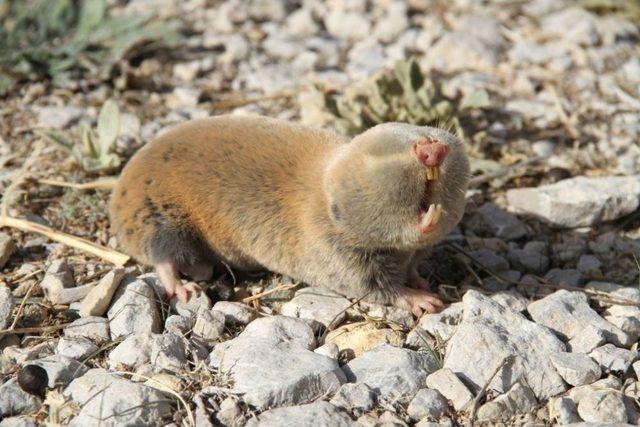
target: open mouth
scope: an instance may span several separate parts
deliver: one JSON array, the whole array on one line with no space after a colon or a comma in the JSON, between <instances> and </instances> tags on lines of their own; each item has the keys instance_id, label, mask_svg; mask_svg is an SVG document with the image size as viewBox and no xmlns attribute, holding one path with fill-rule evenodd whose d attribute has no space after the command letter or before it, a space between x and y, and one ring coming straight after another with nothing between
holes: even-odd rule
<instances>
[{"instance_id":1,"label":"open mouth","mask_svg":"<svg viewBox=\"0 0 640 427\"><path fill-rule=\"evenodd\" d=\"M441 218L443 209L441 203L429 203L429 200L432 199L432 194L434 190L434 182L440 179L441 174L439 166L426 166L426 180L425 191L420 205L419 222L419 228L422 233L430 233L437 225Z\"/></svg>"}]
</instances>

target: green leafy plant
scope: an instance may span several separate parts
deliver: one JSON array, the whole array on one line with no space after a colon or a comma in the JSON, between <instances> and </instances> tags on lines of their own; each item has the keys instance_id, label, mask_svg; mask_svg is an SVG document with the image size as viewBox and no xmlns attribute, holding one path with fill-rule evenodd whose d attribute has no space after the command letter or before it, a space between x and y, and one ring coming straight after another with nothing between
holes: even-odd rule
<instances>
[{"instance_id":1,"label":"green leafy plant","mask_svg":"<svg viewBox=\"0 0 640 427\"><path fill-rule=\"evenodd\" d=\"M61 83L80 76L91 75L103 78L108 76L114 64L134 48L157 43L172 45L178 41L178 32L167 23L154 20L154 14L112 16L105 0L0 0L0 90L8 86L8 81L19 79L49 77L56 83Z\"/></svg>"},{"instance_id":2,"label":"green leafy plant","mask_svg":"<svg viewBox=\"0 0 640 427\"><path fill-rule=\"evenodd\" d=\"M445 126L461 133L459 119L472 109L487 106L489 101L488 94L484 91L478 91L463 99L451 99L444 96L440 85L434 80L424 75L416 61L412 60L398 62L393 70L381 72L361 85L348 88L343 93L325 90L319 86L315 86L308 100L320 108L324 121L330 124L343 134L354 135L380 123L394 121L405 122L418 125Z\"/></svg>"},{"instance_id":3,"label":"green leafy plant","mask_svg":"<svg viewBox=\"0 0 640 427\"><path fill-rule=\"evenodd\" d=\"M79 125L81 143L74 143L58 135L50 133L45 134L49 139L58 144L70 152L78 164L87 171L92 172L105 172L110 171L118 167L121 163L121 159L116 152L116 142L120 129L120 115L119 110L116 104L113 100L108 100L103 106L99 114L96 131L86 124Z\"/></svg>"}]
</instances>

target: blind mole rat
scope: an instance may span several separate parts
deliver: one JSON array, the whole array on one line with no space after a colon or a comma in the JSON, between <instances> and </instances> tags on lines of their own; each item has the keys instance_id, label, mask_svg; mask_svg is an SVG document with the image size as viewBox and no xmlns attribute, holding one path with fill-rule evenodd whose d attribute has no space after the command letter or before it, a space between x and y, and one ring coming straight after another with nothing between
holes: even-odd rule
<instances>
[{"instance_id":1,"label":"blind mole rat","mask_svg":"<svg viewBox=\"0 0 640 427\"><path fill-rule=\"evenodd\" d=\"M415 270L419 252L444 238L455 226L463 214L469 167L462 142L445 130L399 123L387 123L376 126L350 140L333 132L263 117L218 116L184 123L167 132L138 151L123 170L110 202L111 226L124 249L140 262L154 266L168 295L185 299L198 288L192 284L182 285L179 273L210 275L212 265L223 262L240 270L269 269L309 284L328 288L347 296L405 308L417 315L438 310L442 303Z\"/></svg>"}]
</instances>

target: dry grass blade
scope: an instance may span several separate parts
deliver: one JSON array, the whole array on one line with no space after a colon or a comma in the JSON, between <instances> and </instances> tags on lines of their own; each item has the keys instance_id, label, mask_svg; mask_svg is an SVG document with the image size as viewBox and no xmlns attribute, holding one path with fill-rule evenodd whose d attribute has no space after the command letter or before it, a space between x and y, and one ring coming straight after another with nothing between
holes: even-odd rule
<instances>
[{"instance_id":1,"label":"dry grass blade","mask_svg":"<svg viewBox=\"0 0 640 427\"><path fill-rule=\"evenodd\" d=\"M67 245L99 257L117 266L123 266L131 257L119 252L94 243L88 240L57 231L49 227L29 221L5 216L0 216L0 228L5 227L10 227L27 232L31 232L43 235L50 239Z\"/></svg>"},{"instance_id":2,"label":"dry grass blade","mask_svg":"<svg viewBox=\"0 0 640 427\"><path fill-rule=\"evenodd\" d=\"M470 419L469 421L470 425L474 425L477 410L480 402L486 393L488 387L493 380L496 376L506 364L515 359L515 355L509 355L504 357L500 364L497 367L492 374L485 383L474 399L470 414Z\"/></svg>"},{"instance_id":3,"label":"dry grass blade","mask_svg":"<svg viewBox=\"0 0 640 427\"><path fill-rule=\"evenodd\" d=\"M110 190L114 188L117 182L117 177L108 177L110 178L99 179L99 180L83 183L76 183L60 181L48 179L39 179L38 183L46 185L71 188L81 190L88 190L97 189Z\"/></svg>"},{"instance_id":4,"label":"dry grass blade","mask_svg":"<svg viewBox=\"0 0 640 427\"><path fill-rule=\"evenodd\" d=\"M279 285L274 288L267 290L243 299L241 301L246 304L276 292L292 289L300 285L300 283L293 284L287 284Z\"/></svg>"},{"instance_id":5,"label":"dry grass blade","mask_svg":"<svg viewBox=\"0 0 640 427\"><path fill-rule=\"evenodd\" d=\"M296 93L289 91L274 94L251 98L240 98L224 100L217 101L212 104L212 108L215 110L226 110L260 102L274 100L292 98Z\"/></svg>"},{"instance_id":6,"label":"dry grass blade","mask_svg":"<svg viewBox=\"0 0 640 427\"><path fill-rule=\"evenodd\" d=\"M9 330L13 330L16 326L20 318L21 318L24 307L33 290L33 289L38 282L34 281L30 286L27 291L27 292L23 298L21 303L10 327L9 326Z\"/></svg>"},{"instance_id":7,"label":"dry grass blade","mask_svg":"<svg viewBox=\"0 0 640 427\"><path fill-rule=\"evenodd\" d=\"M56 331L64 328L70 325L70 323L63 323L63 324L35 327L30 327L0 330L0 337L1 337L7 334L28 334L49 332Z\"/></svg>"}]
</instances>

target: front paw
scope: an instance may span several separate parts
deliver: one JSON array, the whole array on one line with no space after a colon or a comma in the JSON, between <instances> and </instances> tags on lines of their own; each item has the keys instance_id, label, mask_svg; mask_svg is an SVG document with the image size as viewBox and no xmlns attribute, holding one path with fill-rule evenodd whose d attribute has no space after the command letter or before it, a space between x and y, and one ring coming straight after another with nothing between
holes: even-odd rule
<instances>
[{"instance_id":1,"label":"front paw","mask_svg":"<svg viewBox=\"0 0 640 427\"><path fill-rule=\"evenodd\" d=\"M444 304L439 297L435 294L422 289L415 289L407 287L402 287L398 293L398 298L394 305L410 311L419 319L424 313L437 313L442 310Z\"/></svg>"}]
</instances>

